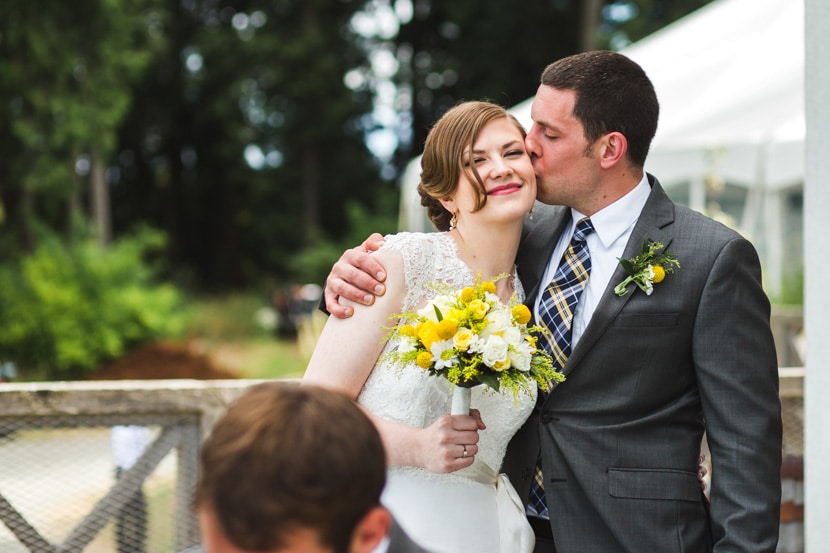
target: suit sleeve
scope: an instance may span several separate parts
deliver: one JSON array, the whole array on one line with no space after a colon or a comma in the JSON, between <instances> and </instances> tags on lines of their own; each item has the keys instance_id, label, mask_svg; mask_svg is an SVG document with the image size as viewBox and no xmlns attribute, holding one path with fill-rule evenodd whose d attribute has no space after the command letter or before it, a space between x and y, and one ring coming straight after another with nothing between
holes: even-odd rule
<instances>
[{"instance_id":1,"label":"suit sleeve","mask_svg":"<svg viewBox=\"0 0 830 553\"><path fill-rule=\"evenodd\" d=\"M694 326L693 353L713 465L710 510L715 551L775 552L778 535L781 486L780 474L782 429L776 352L769 324L770 306L762 287L760 265L755 249L744 238L735 238L727 242L715 259L704 288Z\"/></svg>"}]
</instances>

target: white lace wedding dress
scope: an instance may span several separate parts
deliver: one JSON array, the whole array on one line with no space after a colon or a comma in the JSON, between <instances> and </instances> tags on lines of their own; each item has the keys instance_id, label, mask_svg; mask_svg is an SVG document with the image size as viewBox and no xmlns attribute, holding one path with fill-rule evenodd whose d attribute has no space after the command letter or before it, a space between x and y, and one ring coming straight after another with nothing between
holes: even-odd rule
<instances>
[{"instance_id":1,"label":"white lace wedding dress","mask_svg":"<svg viewBox=\"0 0 830 553\"><path fill-rule=\"evenodd\" d=\"M530 414L535 401L535 395L521 394L517 402L511 393L502 394L480 385L472 390L471 408L479 409L487 429L480 431L479 452L473 467L449 474L437 474L420 467L391 467L382 500L410 536L427 549L436 553L521 553L533 551L533 536L518 496L506 477L495 473L501 465L508 442ZM375 366L357 400L365 408L385 419L418 427L426 427L450 411L452 387L445 379L432 376L413 364L404 368L392 367L381 361ZM457 289L471 285L476 278L458 256L454 241L448 233L400 233L387 237L384 247L400 253L404 261L407 290L403 307L405 311L421 308L436 292L428 285L438 281ZM525 293L514 272L513 285L521 301ZM390 342L384 351L394 345Z\"/></svg>"}]
</instances>

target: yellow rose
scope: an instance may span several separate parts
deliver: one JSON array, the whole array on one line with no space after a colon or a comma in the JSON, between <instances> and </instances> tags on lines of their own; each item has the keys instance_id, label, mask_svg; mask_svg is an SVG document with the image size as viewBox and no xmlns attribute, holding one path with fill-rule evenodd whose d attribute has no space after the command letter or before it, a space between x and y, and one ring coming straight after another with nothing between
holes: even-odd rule
<instances>
[{"instance_id":1,"label":"yellow rose","mask_svg":"<svg viewBox=\"0 0 830 553\"><path fill-rule=\"evenodd\" d=\"M473 339L473 334L471 330L467 328L460 328L453 338L454 347L460 351L467 351Z\"/></svg>"},{"instance_id":2,"label":"yellow rose","mask_svg":"<svg viewBox=\"0 0 830 553\"><path fill-rule=\"evenodd\" d=\"M460 296L461 300L465 302L470 302L475 296L475 292L473 288L469 287L466 287L461 291Z\"/></svg>"},{"instance_id":3,"label":"yellow rose","mask_svg":"<svg viewBox=\"0 0 830 553\"><path fill-rule=\"evenodd\" d=\"M515 321L519 324L526 324L530 321L531 317L531 313L527 306L523 304L519 304L512 308L512 315Z\"/></svg>"},{"instance_id":4,"label":"yellow rose","mask_svg":"<svg viewBox=\"0 0 830 553\"><path fill-rule=\"evenodd\" d=\"M469 304L468 308L471 313L473 318L479 320L483 319L486 315L489 309L489 305L481 300L477 299L473 299Z\"/></svg>"},{"instance_id":5,"label":"yellow rose","mask_svg":"<svg viewBox=\"0 0 830 553\"><path fill-rule=\"evenodd\" d=\"M510 363L511 364L509 359L505 359L505 360L494 363L493 368L494 370L498 371L502 371L510 367Z\"/></svg>"},{"instance_id":6,"label":"yellow rose","mask_svg":"<svg viewBox=\"0 0 830 553\"><path fill-rule=\"evenodd\" d=\"M437 323L431 320L428 320L418 325L416 329L417 336L427 349L430 349L433 343L438 339L437 328Z\"/></svg>"},{"instance_id":7,"label":"yellow rose","mask_svg":"<svg viewBox=\"0 0 830 553\"><path fill-rule=\"evenodd\" d=\"M437 324L437 334L440 339L445 340L452 338L455 334L458 328L456 323L453 319L446 318Z\"/></svg>"},{"instance_id":8,"label":"yellow rose","mask_svg":"<svg viewBox=\"0 0 830 553\"><path fill-rule=\"evenodd\" d=\"M416 360L416 364L420 367L424 369L429 369L432 365L432 357L431 353L427 352L422 352L418 354Z\"/></svg>"},{"instance_id":9,"label":"yellow rose","mask_svg":"<svg viewBox=\"0 0 830 553\"><path fill-rule=\"evenodd\" d=\"M654 283L659 283L664 280L666 273L664 267L657 265L652 267L653 276L652 281Z\"/></svg>"}]
</instances>

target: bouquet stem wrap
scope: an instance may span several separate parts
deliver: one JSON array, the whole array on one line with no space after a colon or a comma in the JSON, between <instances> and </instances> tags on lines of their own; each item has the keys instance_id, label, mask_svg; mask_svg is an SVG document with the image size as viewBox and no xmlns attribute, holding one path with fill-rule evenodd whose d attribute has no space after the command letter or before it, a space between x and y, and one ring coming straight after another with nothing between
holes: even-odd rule
<instances>
[{"instance_id":1,"label":"bouquet stem wrap","mask_svg":"<svg viewBox=\"0 0 830 553\"><path fill-rule=\"evenodd\" d=\"M453 389L451 408L451 415L468 415L470 410L471 394L471 388L459 386L455 385Z\"/></svg>"}]
</instances>

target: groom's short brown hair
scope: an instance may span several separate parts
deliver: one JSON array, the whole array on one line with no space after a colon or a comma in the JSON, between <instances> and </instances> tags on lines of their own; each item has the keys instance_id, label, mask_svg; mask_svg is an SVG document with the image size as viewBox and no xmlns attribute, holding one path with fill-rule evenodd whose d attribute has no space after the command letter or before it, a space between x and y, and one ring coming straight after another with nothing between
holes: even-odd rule
<instances>
[{"instance_id":1,"label":"groom's short brown hair","mask_svg":"<svg viewBox=\"0 0 830 553\"><path fill-rule=\"evenodd\" d=\"M371 421L349 398L330 390L288 383L268 382L252 386L232 404L215 426L202 447L195 501L197 508L211 510L228 541L243 550L270 551L282 548L291 532L303 529L315 532L321 545L346 552L354 528L371 509L379 505L381 492L385 484L385 456L380 436Z\"/></svg>"},{"instance_id":2,"label":"groom's short brown hair","mask_svg":"<svg viewBox=\"0 0 830 553\"><path fill-rule=\"evenodd\" d=\"M652 83L642 68L632 60L619 53L601 50L580 53L561 59L545 67L539 84L562 90L571 90L575 92L574 116L582 123L587 141L593 143L604 134L615 131L623 134L628 142L627 154L634 165L643 168L653 138L656 132L659 114L659 103Z\"/></svg>"}]
</instances>

